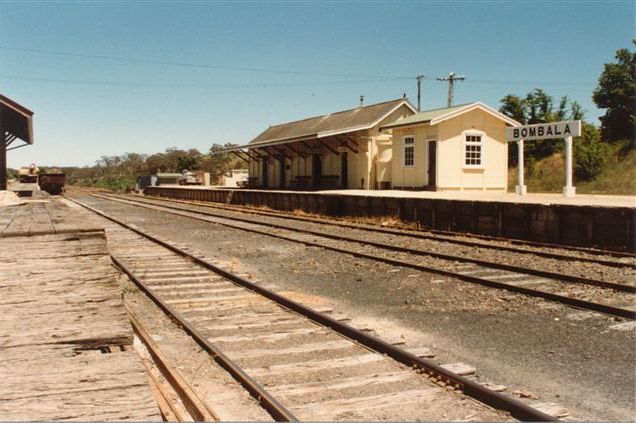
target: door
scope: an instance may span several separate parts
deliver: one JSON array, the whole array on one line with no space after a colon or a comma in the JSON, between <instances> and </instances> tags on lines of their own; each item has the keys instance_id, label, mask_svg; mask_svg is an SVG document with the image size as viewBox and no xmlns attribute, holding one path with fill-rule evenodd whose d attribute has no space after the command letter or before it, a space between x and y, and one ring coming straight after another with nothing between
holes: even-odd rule
<instances>
[{"instance_id":1,"label":"door","mask_svg":"<svg viewBox=\"0 0 636 423\"><path fill-rule=\"evenodd\" d=\"M435 190L436 184L436 141L429 141L428 144L428 183L427 185L430 190Z\"/></svg>"},{"instance_id":2,"label":"door","mask_svg":"<svg viewBox=\"0 0 636 423\"><path fill-rule=\"evenodd\" d=\"M321 156L318 154L312 154L312 185L315 189L319 187L320 181L322 174L322 165Z\"/></svg>"},{"instance_id":3,"label":"door","mask_svg":"<svg viewBox=\"0 0 636 423\"><path fill-rule=\"evenodd\" d=\"M341 184L341 188L348 188L348 154L347 152L343 152L342 154L341 152L341 164L340 168Z\"/></svg>"},{"instance_id":4,"label":"door","mask_svg":"<svg viewBox=\"0 0 636 423\"><path fill-rule=\"evenodd\" d=\"M261 162L262 180L262 186L267 188L268 184L268 169L269 165L267 157L263 157Z\"/></svg>"},{"instance_id":5,"label":"door","mask_svg":"<svg viewBox=\"0 0 636 423\"><path fill-rule=\"evenodd\" d=\"M286 157L282 156L278 159L279 163L279 174L280 176L279 185L280 189L285 187L286 173L285 174L286 168L285 158Z\"/></svg>"}]
</instances>

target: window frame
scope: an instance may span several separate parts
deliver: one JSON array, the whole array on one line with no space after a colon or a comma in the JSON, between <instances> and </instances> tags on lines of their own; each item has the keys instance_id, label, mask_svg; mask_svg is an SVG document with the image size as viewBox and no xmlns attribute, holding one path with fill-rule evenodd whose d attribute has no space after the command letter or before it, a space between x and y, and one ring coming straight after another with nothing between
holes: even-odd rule
<instances>
[{"instance_id":1,"label":"window frame","mask_svg":"<svg viewBox=\"0 0 636 423\"><path fill-rule=\"evenodd\" d=\"M403 167L408 168L415 167L415 135L404 135L402 138L402 163ZM411 154L411 164L407 164L407 148L411 149L412 153ZM413 140L407 144L407 139Z\"/></svg>"},{"instance_id":2,"label":"window frame","mask_svg":"<svg viewBox=\"0 0 636 423\"><path fill-rule=\"evenodd\" d=\"M484 169L485 147L485 132L479 131L471 130L473 131L467 131L462 133L463 140L462 143L463 148L462 163L462 168L473 169ZM479 146L479 164L471 164L467 163L467 160L475 160L477 157L468 158L469 153L468 148L473 146ZM468 138L471 137L479 137L479 142L469 141ZM476 154L476 151L471 152Z\"/></svg>"}]
</instances>

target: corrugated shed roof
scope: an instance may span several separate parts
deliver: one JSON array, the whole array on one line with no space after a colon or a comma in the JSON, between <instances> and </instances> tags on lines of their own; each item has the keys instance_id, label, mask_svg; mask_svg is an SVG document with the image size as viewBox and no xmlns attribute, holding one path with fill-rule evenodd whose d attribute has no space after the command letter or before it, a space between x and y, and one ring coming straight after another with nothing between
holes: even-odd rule
<instances>
[{"instance_id":1,"label":"corrugated shed roof","mask_svg":"<svg viewBox=\"0 0 636 423\"><path fill-rule=\"evenodd\" d=\"M428 122L436 118L444 115L458 110L472 103L468 103L455 106L428 110L421 112L415 114L402 119L400 119L385 126L385 127L404 126L412 124L419 124Z\"/></svg>"},{"instance_id":2,"label":"corrugated shed roof","mask_svg":"<svg viewBox=\"0 0 636 423\"><path fill-rule=\"evenodd\" d=\"M32 120L33 112L20 104L5 96L0 93L0 120L2 121L5 131L9 132L9 136L14 136L29 144L33 144L33 125ZM0 142L5 142L5 140L0 140Z\"/></svg>"},{"instance_id":3,"label":"corrugated shed roof","mask_svg":"<svg viewBox=\"0 0 636 423\"><path fill-rule=\"evenodd\" d=\"M286 140L318 138L326 135L350 132L357 130L366 129L374 126L382 119L403 104L407 104L412 109L407 100L402 98L394 100L329 114L272 126L260 134L249 143L250 147L273 142Z\"/></svg>"}]
</instances>

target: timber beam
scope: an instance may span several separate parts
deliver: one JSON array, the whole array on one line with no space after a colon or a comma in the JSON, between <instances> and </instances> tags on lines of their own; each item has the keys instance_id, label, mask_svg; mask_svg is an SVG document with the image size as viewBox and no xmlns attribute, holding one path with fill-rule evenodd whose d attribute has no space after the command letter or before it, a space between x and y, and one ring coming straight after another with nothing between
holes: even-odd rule
<instances>
[{"instance_id":1,"label":"timber beam","mask_svg":"<svg viewBox=\"0 0 636 423\"><path fill-rule=\"evenodd\" d=\"M317 139L316 142L323 146L328 150L335 155L339 155L339 153L338 151L334 149L325 142Z\"/></svg>"},{"instance_id":2,"label":"timber beam","mask_svg":"<svg viewBox=\"0 0 636 423\"><path fill-rule=\"evenodd\" d=\"M273 146L271 147L281 155L286 158L290 160L292 160L292 158L286 154L284 150L280 149L277 146Z\"/></svg>"},{"instance_id":3,"label":"timber beam","mask_svg":"<svg viewBox=\"0 0 636 423\"><path fill-rule=\"evenodd\" d=\"M238 157L240 159L244 161L249 164L249 159L247 159L240 153L238 151L234 151L234 150L230 152L232 153ZM249 156L247 157L249 158Z\"/></svg>"}]
</instances>

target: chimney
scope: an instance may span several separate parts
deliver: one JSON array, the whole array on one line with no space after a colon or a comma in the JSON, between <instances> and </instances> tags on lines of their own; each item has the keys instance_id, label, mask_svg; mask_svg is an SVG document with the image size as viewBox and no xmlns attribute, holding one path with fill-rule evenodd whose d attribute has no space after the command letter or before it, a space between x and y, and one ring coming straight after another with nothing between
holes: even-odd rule
<instances>
[{"instance_id":1,"label":"chimney","mask_svg":"<svg viewBox=\"0 0 636 423\"><path fill-rule=\"evenodd\" d=\"M362 108L364 105L364 96L362 95L360 95L360 107Z\"/></svg>"}]
</instances>

